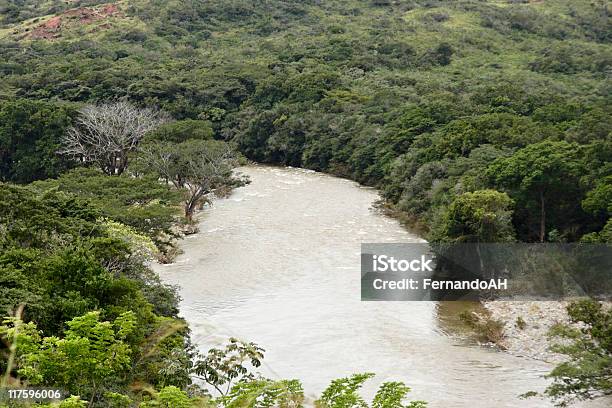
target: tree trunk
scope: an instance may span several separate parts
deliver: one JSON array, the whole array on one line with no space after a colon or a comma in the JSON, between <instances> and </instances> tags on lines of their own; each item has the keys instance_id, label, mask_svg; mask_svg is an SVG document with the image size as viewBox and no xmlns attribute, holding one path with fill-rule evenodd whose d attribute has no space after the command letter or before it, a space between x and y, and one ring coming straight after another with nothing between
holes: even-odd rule
<instances>
[{"instance_id":1,"label":"tree trunk","mask_svg":"<svg viewBox=\"0 0 612 408\"><path fill-rule=\"evenodd\" d=\"M94 403L97 391L97 387L95 383L96 382L93 382L93 386L92 395L89 401L88 406L88 407L92 407Z\"/></svg>"},{"instance_id":2,"label":"tree trunk","mask_svg":"<svg viewBox=\"0 0 612 408\"><path fill-rule=\"evenodd\" d=\"M191 222L193 217L194 207L193 203L190 200L185 203L184 211L185 215L185 217L189 223L190 222Z\"/></svg>"},{"instance_id":3,"label":"tree trunk","mask_svg":"<svg viewBox=\"0 0 612 408\"><path fill-rule=\"evenodd\" d=\"M116 160L116 175L121 175L127 167L128 163L128 160L127 153L123 152L120 152Z\"/></svg>"},{"instance_id":4,"label":"tree trunk","mask_svg":"<svg viewBox=\"0 0 612 408\"><path fill-rule=\"evenodd\" d=\"M540 224L540 241L542 244L545 240L546 235L546 219L545 202L544 195L543 191L540 191L540 203L541 207Z\"/></svg>"},{"instance_id":5,"label":"tree trunk","mask_svg":"<svg viewBox=\"0 0 612 408\"><path fill-rule=\"evenodd\" d=\"M191 194L185 203L184 210L186 219L191 223L193 216L197 202L201 198L203 194L201 189L191 190Z\"/></svg>"}]
</instances>

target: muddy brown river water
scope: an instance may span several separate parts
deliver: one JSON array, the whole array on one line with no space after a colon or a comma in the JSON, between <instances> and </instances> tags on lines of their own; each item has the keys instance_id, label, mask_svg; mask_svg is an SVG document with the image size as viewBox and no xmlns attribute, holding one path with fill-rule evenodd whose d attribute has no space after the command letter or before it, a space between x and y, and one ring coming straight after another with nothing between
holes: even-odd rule
<instances>
[{"instance_id":1,"label":"muddy brown river water","mask_svg":"<svg viewBox=\"0 0 612 408\"><path fill-rule=\"evenodd\" d=\"M200 215L200 233L189 236L180 244L184 252L174 264L154 266L166 282L179 285L182 298L181 311L193 330L193 340L202 351L220 344L232 336L255 342L266 349L264 364L259 371L270 378L300 378L308 397L315 398L332 379L360 372L373 372L377 375L364 386L364 395L369 398L382 381L403 381L412 388L410 398L427 400L430 407L547 407L549 402L537 399L521 400L518 395L530 390L540 391L547 385L542 376L552 368L548 364L476 346L450 334L443 322L442 308L434 302L360 302L360 242L415 242L421 239L402 228L397 221L373 211L370 206L378 197L376 190L361 187L353 182L301 169L250 166L239 169L251 177L252 184L234 191L229 198L218 200Z\"/></svg>"}]
</instances>

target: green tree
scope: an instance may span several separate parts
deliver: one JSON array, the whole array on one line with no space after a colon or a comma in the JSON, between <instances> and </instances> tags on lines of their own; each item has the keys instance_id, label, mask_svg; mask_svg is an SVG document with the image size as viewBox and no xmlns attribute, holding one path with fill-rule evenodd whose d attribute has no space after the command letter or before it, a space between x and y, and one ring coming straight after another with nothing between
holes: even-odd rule
<instances>
[{"instance_id":1,"label":"green tree","mask_svg":"<svg viewBox=\"0 0 612 408\"><path fill-rule=\"evenodd\" d=\"M15 319L0 327L0 335L8 333L10 342L27 343L29 347L18 346L19 372L30 384L61 387L76 395L87 396L94 402L99 396L100 391L114 382L121 380L121 376L130 366L132 349L126 340L136 326L135 315L131 312L122 313L114 322L100 322L99 312L89 312L84 315L73 319L68 323L64 338L54 337L40 338L33 325L26 330L17 331L19 338L10 338L11 330L24 325L20 320Z\"/></svg>"},{"instance_id":2,"label":"green tree","mask_svg":"<svg viewBox=\"0 0 612 408\"><path fill-rule=\"evenodd\" d=\"M142 337L148 324L153 324L153 311L164 316L175 316L177 303L175 290L161 283L158 277L143 264L152 249L149 239L115 222L98 222L101 214L88 203L68 193L52 190L39 195L30 188L0 185L0 309L2 314L8 313L21 304L25 304L25 319L34 321L46 335L59 335L63 332L64 322L91 310L99 310L111 319L128 310L134 311L142 324L137 331ZM106 175L107 179L120 179Z\"/></svg>"},{"instance_id":3,"label":"green tree","mask_svg":"<svg viewBox=\"0 0 612 408\"><path fill-rule=\"evenodd\" d=\"M361 374L356 374L350 377L333 380L329 386L323 392L320 398L317 402L319 408L367 408L369 404L356 392L362 387L363 383L375 375L372 373L365 373Z\"/></svg>"},{"instance_id":4,"label":"green tree","mask_svg":"<svg viewBox=\"0 0 612 408\"><path fill-rule=\"evenodd\" d=\"M81 400L81 398L77 396L71 396L64 400L60 403L58 408L83 408L87 407L87 405L86 401Z\"/></svg>"},{"instance_id":5,"label":"green tree","mask_svg":"<svg viewBox=\"0 0 612 408\"><path fill-rule=\"evenodd\" d=\"M363 383L375 375L372 373L363 373L361 374L355 374L349 377L333 380L329 386L322 393L320 399L315 402L316 408L369 408L368 403L357 393ZM427 404L423 401L414 401L404 404L403 401L410 390L411 389L400 382L385 382L379 388L371 404L371 408L425 408Z\"/></svg>"},{"instance_id":6,"label":"green tree","mask_svg":"<svg viewBox=\"0 0 612 408\"><path fill-rule=\"evenodd\" d=\"M601 215L608 216L612 215L612 175L611 175L597 181L594 189L588 192L585 198L582 202L582 206L584 210L595 215Z\"/></svg>"},{"instance_id":7,"label":"green tree","mask_svg":"<svg viewBox=\"0 0 612 408\"><path fill-rule=\"evenodd\" d=\"M186 191L186 197L184 201L184 215L190 222L196 209L210 194L218 192L222 189L242 185L244 180L233 177L233 169L238 163L238 156L229 145L223 142L208 140L190 140L178 144L158 142L151 143L141 149L139 158L140 162L140 168L145 168L168 182L172 183L175 187Z\"/></svg>"},{"instance_id":8,"label":"green tree","mask_svg":"<svg viewBox=\"0 0 612 408\"><path fill-rule=\"evenodd\" d=\"M160 232L169 232L180 210L181 195L173 191L167 186L159 182L157 178L149 176L141 177L134 177L126 175L111 177L96 169L90 168L77 168L63 174L57 179L40 181L32 184L34 190L43 193L50 191L58 191L72 194L80 200L88 200L90 205L98 210L100 215L130 226L156 240Z\"/></svg>"},{"instance_id":9,"label":"green tree","mask_svg":"<svg viewBox=\"0 0 612 408\"><path fill-rule=\"evenodd\" d=\"M571 303L567 308L571 322L581 324L577 327L564 324L555 325L549 335L562 341L552 346L552 350L567 356L568 360L557 365L548 376L554 382L546 389L545 394L554 400L558 406L567 406L575 400L588 400L604 395L612 395L612 310L603 308L600 302L590 299L586 299Z\"/></svg>"},{"instance_id":10,"label":"green tree","mask_svg":"<svg viewBox=\"0 0 612 408\"><path fill-rule=\"evenodd\" d=\"M371 405L371 408L425 408L427 404L423 401L414 401L406 405L402 402L411 389L401 382L386 382L381 385L374 398Z\"/></svg>"},{"instance_id":11,"label":"green tree","mask_svg":"<svg viewBox=\"0 0 612 408\"><path fill-rule=\"evenodd\" d=\"M589 243L612 243L612 219L610 217L600 232L593 232L582 236L580 242Z\"/></svg>"},{"instance_id":12,"label":"green tree","mask_svg":"<svg viewBox=\"0 0 612 408\"><path fill-rule=\"evenodd\" d=\"M194 139L197 140L209 140L213 138L213 130L209 121L187 119L163 124L155 130L149 133L146 137L147 140L155 140L175 143L179 143Z\"/></svg>"},{"instance_id":13,"label":"green tree","mask_svg":"<svg viewBox=\"0 0 612 408\"><path fill-rule=\"evenodd\" d=\"M547 217L551 212L558 217L564 217L570 216L570 211L576 211L571 207L571 202L581 195L578 179L580 175L581 165L577 156L579 149L578 145L568 143L564 141L545 141L531 145L519 150L510 157L497 159L488 167L487 174L496 185L506 189L519 205L524 209L536 207L539 211L538 222L536 229L531 225L526 226L531 230L537 230L537 240L543 243L546 239L547 225L553 223ZM552 221L560 221L558 218Z\"/></svg>"},{"instance_id":14,"label":"green tree","mask_svg":"<svg viewBox=\"0 0 612 408\"><path fill-rule=\"evenodd\" d=\"M249 369L259 367L264 356L264 350L255 344L242 341L235 338L230 338L228 343L223 349L211 348L203 358L197 360L194 366L194 373L205 382L215 388L220 395L224 396L228 394L232 388L232 383L252 380L256 377Z\"/></svg>"},{"instance_id":15,"label":"green tree","mask_svg":"<svg viewBox=\"0 0 612 408\"><path fill-rule=\"evenodd\" d=\"M274 407L285 408L301 408L304 397L302 386L299 380L280 380L276 381L267 379L257 379L250 381L243 381L236 383L226 397L221 398L224 408L240 408L244 407L259 408L270 408Z\"/></svg>"},{"instance_id":16,"label":"green tree","mask_svg":"<svg viewBox=\"0 0 612 408\"><path fill-rule=\"evenodd\" d=\"M157 394L153 400L144 402L139 405L140 408L181 408L204 407L209 406L208 404L204 405L198 404L182 390L174 386L168 386L161 389Z\"/></svg>"},{"instance_id":17,"label":"green tree","mask_svg":"<svg viewBox=\"0 0 612 408\"><path fill-rule=\"evenodd\" d=\"M596 180L594 188L586 194L586 196L582 202L582 208L593 216L601 227L596 227L594 232L586 234L581 237L581 242L598 242L607 243L612 242L612 208L612 176L608 176Z\"/></svg>"},{"instance_id":18,"label":"green tree","mask_svg":"<svg viewBox=\"0 0 612 408\"><path fill-rule=\"evenodd\" d=\"M447 65L451 63L451 58L454 52L453 48L447 43L440 43L433 52L435 57L434 57L436 62L441 65Z\"/></svg>"},{"instance_id":19,"label":"green tree","mask_svg":"<svg viewBox=\"0 0 612 408\"><path fill-rule=\"evenodd\" d=\"M482 242L486 243L499 242L511 242L515 240L512 224L512 212L513 202L506 193L502 193L494 190L482 190L466 193L456 197L450 205L442 219L441 224L435 228L432 237L435 241L448 242Z\"/></svg>"},{"instance_id":20,"label":"green tree","mask_svg":"<svg viewBox=\"0 0 612 408\"><path fill-rule=\"evenodd\" d=\"M0 225L4 227L0 229L0 248L5 249L13 246L22 248L39 247L48 247L54 243L74 241L78 236L97 236L100 230L95 224L96 219L100 216L100 212L90 205L84 200L69 194L56 191L50 191L44 194L38 195L29 188L0 183Z\"/></svg>"},{"instance_id":21,"label":"green tree","mask_svg":"<svg viewBox=\"0 0 612 408\"><path fill-rule=\"evenodd\" d=\"M61 138L70 124L72 117L76 114L68 105L18 99L0 103L0 180L18 183L26 183L36 180L57 176L74 164L57 154L61 144Z\"/></svg>"}]
</instances>

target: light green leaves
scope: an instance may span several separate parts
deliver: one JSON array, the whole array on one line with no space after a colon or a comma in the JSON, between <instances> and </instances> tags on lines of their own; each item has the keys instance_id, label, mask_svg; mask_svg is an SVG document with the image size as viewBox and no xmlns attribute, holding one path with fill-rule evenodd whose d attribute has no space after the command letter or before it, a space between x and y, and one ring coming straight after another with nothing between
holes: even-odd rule
<instances>
[{"instance_id":1,"label":"light green leaves","mask_svg":"<svg viewBox=\"0 0 612 408\"><path fill-rule=\"evenodd\" d=\"M136 322L134 313L130 312L123 313L113 322L100 322L99 312L90 312L82 316L77 317L67 323L68 327L64 339L56 336L46 337L36 344L34 336L30 342L37 345L31 347L28 353L24 355L19 373L33 384L50 385L64 388L74 393L78 393L88 390L95 390L102 382L109 381L129 367L130 363L131 348L124 340L133 330Z\"/></svg>"},{"instance_id":2,"label":"light green leaves","mask_svg":"<svg viewBox=\"0 0 612 408\"><path fill-rule=\"evenodd\" d=\"M362 373L360 374L355 374L349 377L333 380L326 390L322 394L320 399L315 403L318 408L421 408L425 408L427 404L423 401L414 401L404 405L403 401L410 390L403 382L386 382L381 385L370 405L360 396L358 392L364 382L373 377L374 373Z\"/></svg>"},{"instance_id":3,"label":"light green leaves","mask_svg":"<svg viewBox=\"0 0 612 408\"><path fill-rule=\"evenodd\" d=\"M261 408L269 408L273 407L284 408L295 408L302 407L302 403L304 398L302 386L299 380L283 380L277 381L266 379L258 379L256 380L239 382L233 387L228 395L222 399L224 408L240 408L244 407Z\"/></svg>"},{"instance_id":4,"label":"light green leaves","mask_svg":"<svg viewBox=\"0 0 612 408\"><path fill-rule=\"evenodd\" d=\"M231 389L231 383L255 378L255 375L249 369L259 367L264 356L263 353L265 351L254 343L248 343L234 338L230 338L229 342L223 349L211 348L204 358L196 362L194 372L197 376L216 389L220 395L227 395Z\"/></svg>"}]
</instances>

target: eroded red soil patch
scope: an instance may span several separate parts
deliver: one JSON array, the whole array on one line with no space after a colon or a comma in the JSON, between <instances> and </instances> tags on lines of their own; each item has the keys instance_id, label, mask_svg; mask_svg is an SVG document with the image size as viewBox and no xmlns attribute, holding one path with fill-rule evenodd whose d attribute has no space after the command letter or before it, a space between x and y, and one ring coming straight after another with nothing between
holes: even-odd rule
<instances>
[{"instance_id":1,"label":"eroded red soil patch","mask_svg":"<svg viewBox=\"0 0 612 408\"><path fill-rule=\"evenodd\" d=\"M123 16L119 8L116 4L111 3L95 8L83 7L68 10L58 15L35 27L27 36L33 39L52 39L60 37L62 28L68 25L85 25L114 16ZM110 28L110 24L106 23L98 27L103 29Z\"/></svg>"}]
</instances>

